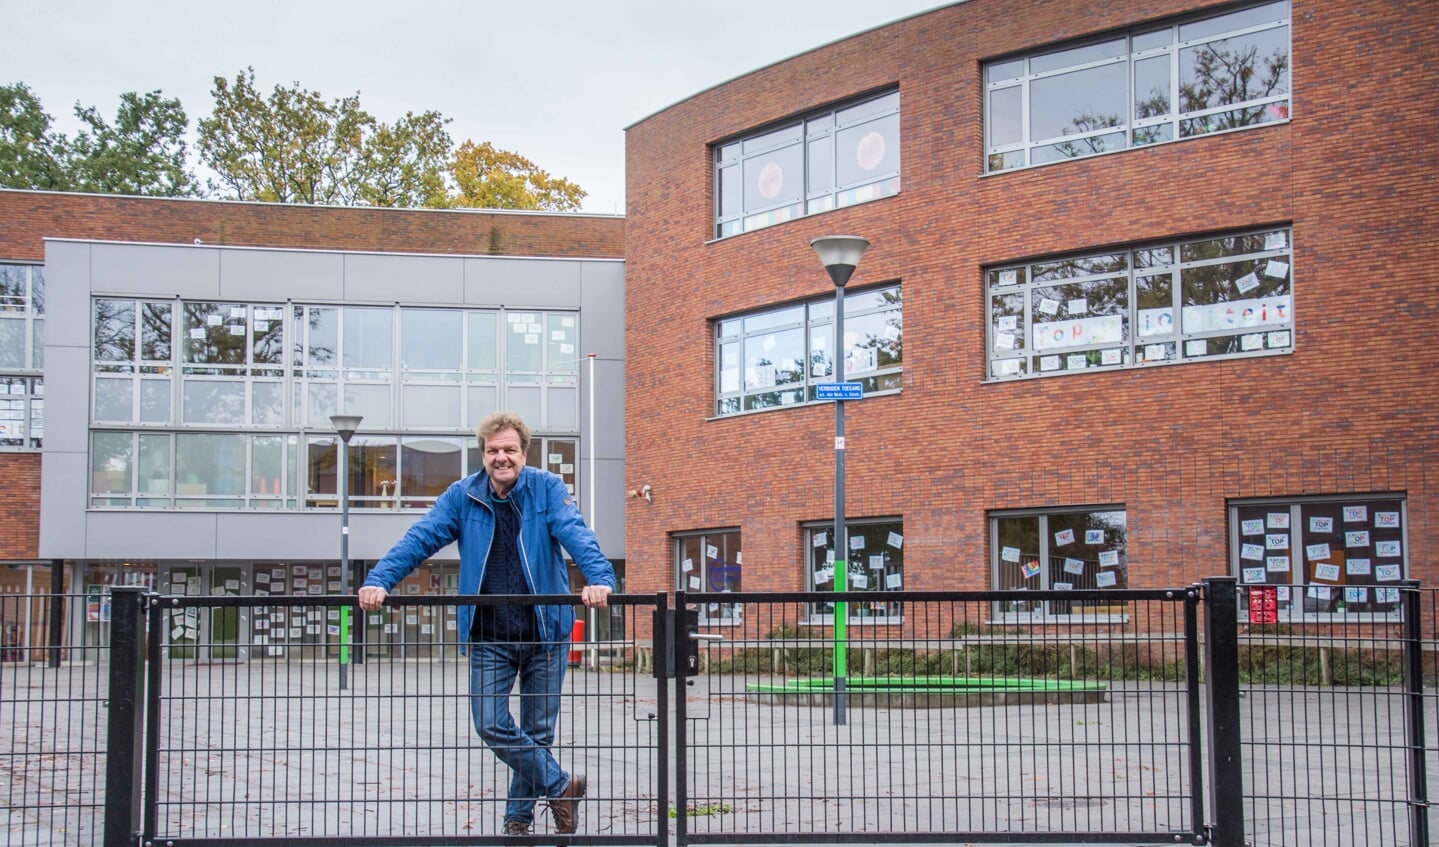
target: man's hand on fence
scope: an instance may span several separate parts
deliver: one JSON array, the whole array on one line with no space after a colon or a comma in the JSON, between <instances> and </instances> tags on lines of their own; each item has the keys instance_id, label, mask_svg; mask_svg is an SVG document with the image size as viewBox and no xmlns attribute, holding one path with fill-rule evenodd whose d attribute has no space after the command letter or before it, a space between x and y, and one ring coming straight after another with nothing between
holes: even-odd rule
<instances>
[{"instance_id":1,"label":"man's hand on fence","mask_svg":"<svg viewBox=\"0 0 1439 847\"><path fill-rule=\"evenodd\" d=\"M386 590L377 586L364 586L359 589L358 596L358 601L361 608L366 611L375 611L380 609L388 594Z\"/></svg>"},{"instance_id":2,"label":"man's hand on fence","mask_svg":"<svg viewBox=\"0 0 1439 847\"><path fill-rule=\"evenodd\" d=\"M607 586L599 585L587 585L582 589L581 596L584 605L591 608L602 607L607 606L607 597L611 593L611 589Z\"/></svg>"}]
</instances>

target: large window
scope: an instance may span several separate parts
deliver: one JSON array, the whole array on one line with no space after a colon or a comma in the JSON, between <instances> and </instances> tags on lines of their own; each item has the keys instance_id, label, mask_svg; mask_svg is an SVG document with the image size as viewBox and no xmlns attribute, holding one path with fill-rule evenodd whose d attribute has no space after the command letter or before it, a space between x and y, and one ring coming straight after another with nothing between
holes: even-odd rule
<instances>
[{"instance_id":1,"label":"large window","mask_svg":"<svg viewBox=\"0 0 1439 847\"><path fill-rule=\"evenodd\" d=\"M154 432L94 431L91 437L91 506L102 507L167 509L180 508L217 509L296 509L302 481L298 475L298 436L207 432Z\"/></svg>"},{"instance_id":2,"label":"large window","mask_svg":"<svg viewBox=\"0 0 1439 847\"><path fill-rule=\"evenodd\" d=\"M1086 42L987 63L984 68L986 171L994 172L1286 120L1290 112L1290 8L1285 0L1224 13L1146 26Z\"/></svg>"},{"instance_id":3,"label":"large window","mask_svg":"<svg viewBox=\"0 0 1439 847\"><path fill-rule=\"evenodd\" d=\"M92 417L96 423L171 424L174 418L174 376L176 369L174 342L174 302L106 298L94 300L92 315L94 375Z\"/></svg>"},{"instance_id":4,"label":"large window","mask_svg":"<svg viewBox=\"0 0 1439 847\"><path fill-rule=\"evenodd\" d=\"M896 194L900 186L899 91L892 92L806 116L714 147L716 236L726 237L808 215Z\"/></svg>"},{"instance_id":5,"label":"large window","mask_svg":"<svg viewBox=\"0 0 1439 847\"><path fill-rule=\"evenodd\" d=\"M834 373L834 301L832 297L716 320L717 414L722 416L813 401L816 383L832 381ZM846 380L862 382L866 393L897 392L902 387L902 312L899 285L845 293L845 336L842 341Z\"/></svg>"},{"instance_id":6,"label":"large window","mask_svg":"<svg viewBox=\"0 0 1439 847\"><path fill-rule=\"evenodd\" d=\"M1135 248L987 269L989 379L1000 380L1101 369L1168 364L1218 357L1264 355L1292 351L1294 326L1291 246L1288 228L1180 242L1158 243Z\"/></svg>"},{"instance_id":7,"label":"large window","mask_svg":"<svg viewBox=\"0 0 1439 847\"><path fill-rule=\"evenodd\" d=\"M43 267L38 265L12 264L0 264L0 370L39 370L43 368L43 336L45 291Z\"/></svg>"},{"instance_id":8,"label":"large window","mask_svg":"<svg viewBox=\"0 0 1439 847\"><path fill-rule=\"evenodd\" d=\"M847 549L845 590L851 592L872 592L874 600L849 604L848 615L851 621L865 623L898 623L902 616L902 603L885 599L885 593L904 590L904 541L903 520L898 518L862 519L851 520L846 518ZM805 591L834 590L836 563L834 522L807 523L804 528L805 560ZM811 618L817 622L830 621L834 615L833 603L819 603L811 606Z\"/></svg>"},{"instance_id":9,"label":"large window","mask_svg":"<svg viewBox=\"0 0 1439 847\"><path fill-rule=\"evenodd\" d=\"M1025 510L990 514L993 585L998 590L1039 590L1120 589L1129 587L1127 576L1127 513L1121 505L1065 509ZM1126 603L1101 600L1078 601L1004 601L996 611L1001 619L1039 620L1059 616L1085 616L1104 621L1128 611Z\"/></svg>"},{"instance_id":10,"label":"large window","mask_svg":"<svg viewBox=\"0 0 1439 847\"><path fill-rule=\"evenodd\" d=\"M1244 501L1230 504L1230 547L1234 570L1242 586L1276 586L1277 609L1281 620L1294 620L1321 614L1398 613L1400 599L1399 584L1407 576L1406 503L1400 495L1348 495Z\"/></svg>"},{"instance_id":11,"label":"large window","mask_svg":"<svg viewBox=\"0 0 1439 847\"><path fill-rule=\"evenodd\" d=\"M469 426L496 408L513 408L536 429L578 430L578 315L572 311L514 311L97 298L93 302L93 505L132 508L334 508L336 443L329 417L338 412L363 414L366 433L351 441L351 505L376 508L427 508L449 483L481 467ZM0 381L15 397L0 403L0 447L13 437L39 439L38 413L44 409L39 380ZM576 494L577 439L536 436L528 463L559 473ZM120 432L126 424L147 432Z\"/></svg>"},{"instance_id":12,"label":"large window","mask_svg":"<svg viewBox=\"0 0 1439 847\"><path fill-rule=\"evenodd\" d=\"M31 450L40 448L43 434L43 381L39 374L43 367L43 336L45 291L43 267L38 265L0 263L0 450Z\"/></svg>"},{"instance_id":13,"label":"large window","mask_svg":"<svg viewBox=\"0 0 1439 847\"><path fill-rule=\"evenodd\" d=\"M42 446L44 398L43 379L38 377L0 376L0 449L38 449Z\"/></svg>"},{"instance_id":14,"label":"large window","mask_svg":"<svg viewBox=\"0 0 1439 847\"><path fill-rule=\"evenodd\" d=\"M181 423L229 425L239 422L262 426L284 424L283 382L284 370L284 309L277 306L253 306L245 303L191 302L182 303L182 378Z\"/></svg>"},{"instance_id":15,"label":"large window","mask_svg":"<svg viewBox=\"0 0 1439 847\"><path fill-rule=\"evenodd\" d=\"M738 592L742 590L743 560L740 531L736 529L677 534L674 539L675 551L675 584L679 590L695 592ZM699 619L702 624L738 624L742 618L742 604L713 602L699 606Z\"/></svg>"}]
</instances>

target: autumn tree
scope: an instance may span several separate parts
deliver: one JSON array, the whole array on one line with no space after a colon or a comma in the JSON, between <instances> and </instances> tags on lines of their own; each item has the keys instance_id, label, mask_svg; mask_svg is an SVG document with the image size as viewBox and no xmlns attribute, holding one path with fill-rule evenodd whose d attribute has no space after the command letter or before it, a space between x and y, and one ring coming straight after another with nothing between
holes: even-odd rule
<instances>
[{"instance_id":1,"label":"autumn tree","mask_svg":"<svg viewBox=\"0 0 1439 847\"><path fill-rule=\"evenodd\" d=\"M450 165L450 172L457 191L449 205L464 207L561 211L574 211L580 209L580 202L587 194L580 186L566 179L553 177L519 154L499 149L489 142L477 144L467 140L458 148Z\"/></svg>"},{"instance_id":2,"label":"autumn tree","mask_svg":"<svg viewBox=\"0 0 1439 847\"><path fill-rule=\"evenodd\" d=\"M287 203L408 207L445 205L444 168L452 142L443 125L448 122L436 112L410 113L393 124L384 124L360 107L359 94L327 101L316 91L276 85L267 98L256 89L253 67L230 80L214 78L214 112L199 122L199 149L202 162L216 173L235 199Z\"/></svg>"}]
</instances>

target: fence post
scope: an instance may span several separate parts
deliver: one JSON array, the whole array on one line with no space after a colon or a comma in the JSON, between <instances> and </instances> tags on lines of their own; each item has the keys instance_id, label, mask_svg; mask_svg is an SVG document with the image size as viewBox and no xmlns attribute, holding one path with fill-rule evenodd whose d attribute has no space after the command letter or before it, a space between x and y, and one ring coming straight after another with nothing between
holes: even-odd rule
<instances>
[{"instance_id":1,"label":"fence post","mask_svg":"<svg viewBox=\"0 0 1439 847\"><path fill-rule=\"evenodd\" d=\"M64 637L65 601L63 575L64 559L51 560L51 591L49 621L49 652L48 667L58 669L61 665L61 657Z\"/></svg>"},{"instance_id":2,"label":"fence post","mask_svg":"<svg viewBox=\"0 0 1439 847\"><path fill-rule=\"evenodd\" d=\"M1205 588L1205 687L1209 723L1208 750L1210 792L1213 821L1210 826L1210 843L1216 847L1244 847L1243 769L1240 726L1237 580L1233 577L1211 577L1203 580Z\"/></svg>"},{"instance_id":3,"label":"fence post","mask_svg":"<svg viewBox=\"0 0 1439 847\"><path fill-rule=\"evenodd\" d=\"M1405 685L1408 702L1407 741L1409 749L1409 814L1410 844L1429 844L1425 725L1423 640L1422 619L1423 610L1422 597L1418 580L1406 580L1401 590L1404 627Z\"/></svg>"},{"instance_id":4,"label":"fence post","mask_svg":"<svg viewBox=\"0 0 1439 847\"><path fill-rule=\"evenodd\" d=\"M668 595L663 591L657 591L655 596L654 615L652 630L651 667L656 678L656 696L657 740L659 747L656 753L656 769L654 791L656 799L658 820L657 829L662 834L661 843L667 842L669 813L672 807L669 791L670 779L670 764L675 751L670 746L670 716L669 687L671 683L658 662L654 658L657 652L654 645L667 644L670 637L667 624L668 608ZM682 690L677 696L685 696Z\"/></svg>"},{"instance_id":5,"label":"fence post","mask_svg":"<svg viewBox=\"0 0 1439 847\"><path fill-rule=\"evenodd\" d=\"M1205 814L1203 756L1203 710L1201 700L1201 690L1203 674L1200 655L1201 643L1199 636L1199 606L1203 588L1197 584L1189 587L1185 593L1184 607L1186 699L1189 714L1188 743L1190 752L1191 820L1196 834L1202 836L1205 832Z\"/></svg>"},{"instance_id":6,"label":"fence post","mask_svg":"<svg viewBox=\"0 0 1439 847\"><path fill-rule=\"evenodd\" d=\"M134 847L138 830L136 825L141 796L142 774L142 758L139 754L143 722L143 663L145 599L146 589L139 586L119 586L111 588L111 628L105 792L104 847Z\"/></svg>"}]
</instances>

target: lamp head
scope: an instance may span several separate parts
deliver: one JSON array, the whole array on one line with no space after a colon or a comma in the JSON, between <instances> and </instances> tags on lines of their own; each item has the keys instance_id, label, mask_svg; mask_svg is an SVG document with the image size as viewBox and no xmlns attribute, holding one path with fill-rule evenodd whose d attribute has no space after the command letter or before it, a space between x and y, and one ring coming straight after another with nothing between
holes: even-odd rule
<instances>
[{"instance_id":1,"label":"lamp head","mask_svg":"<svg viewBox=\"0 0 1439 847\"><path fill-rule=\"evenodd\" d=\"M811 240L811 245L829 274L836 287L843 288L851 277L869 244L868 240L857 236L826 236Z\"/></svg>"},{"instance_id":2,"label":"lamp head","mask_svg":"<svg viewBox=\"0 0 1439 847\"><path fill-rule=\"evenodd\" d=\"M364 416L335 414L330 416L331 423L344 443L348 444L363 419Z\"/></svg>"}]
</instances>

